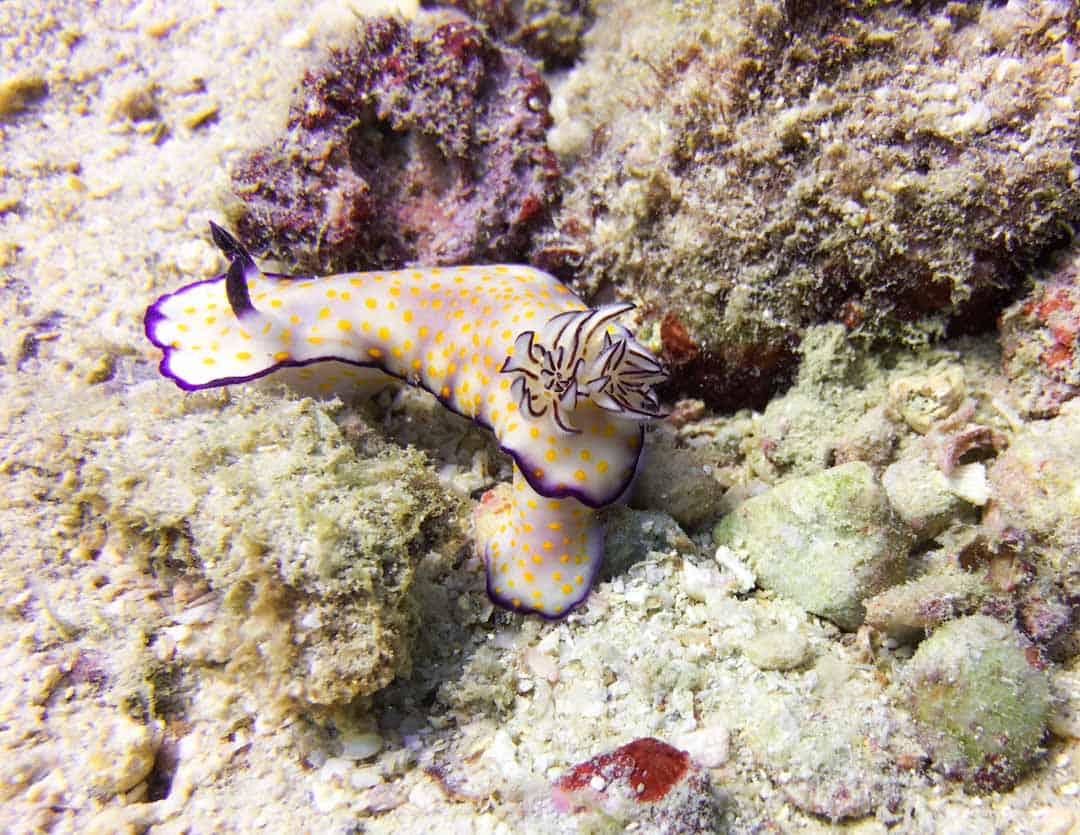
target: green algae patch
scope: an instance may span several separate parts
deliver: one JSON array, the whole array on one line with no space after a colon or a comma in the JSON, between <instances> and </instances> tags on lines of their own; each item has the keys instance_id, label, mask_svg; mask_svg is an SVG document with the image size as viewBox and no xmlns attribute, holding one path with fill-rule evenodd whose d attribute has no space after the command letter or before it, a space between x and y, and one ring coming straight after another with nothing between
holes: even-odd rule
<instances>
[{"instance_id":1,"label":"green algae patch","mask_svg":"<svg viewBox=\"0 0 1080 835\"><path fill-rule=\"evenodd\" d=\"M964 780L971 789L995 792L1009 788L1026 772L1037 754L1051 714L1049 675L1030 663L1017 633L1008 626L983 614L948 622L919 646L902 678L906 698L929 746L936 767L951 777Z\"/></svg>"},{"instance_id":2,"label":"green algae patch","mask_svg":"<svg viewBox=\"0 0 1080 835\"><path fill-rule=\"evenodd\" d=\"M850 631L861 625L865 612L863 600L903 580L910 534L895 515L871 468L863 462L852 462L812 476L790 480L759 496L747 500L719 523L714 532L715 543L745 554L763 587L779 592L812 613L828 619Z\"/></svg>"},{"instance_id":3,"label":"green algae patch","mask_svg":"<svg viewBox=\"0 0 1080 835\"><path fill-rule=\"evenodd\" d=\"M197 395L159 410L158 420L118 426L89 445L94 458L84 467L80 501L94 508L131 558L190 603L149 639L161 661L220 671L256 702L317 706L341 705L378 690L409 668L417 618L411 595L416 564L448 530L452 505L419 452L391 446L364 424L350 420L348 437L335 420L343 406L295 398L275 398L246 390L226 398Z\"/></svg>"}]
</instances>

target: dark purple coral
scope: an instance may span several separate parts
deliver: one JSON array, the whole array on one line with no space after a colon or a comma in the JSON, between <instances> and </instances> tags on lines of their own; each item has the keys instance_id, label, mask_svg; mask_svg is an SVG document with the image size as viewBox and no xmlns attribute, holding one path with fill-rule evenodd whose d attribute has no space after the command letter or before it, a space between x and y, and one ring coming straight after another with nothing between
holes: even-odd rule
<instances>
[{"instance_id":1,"label":"dark purple coral","mask_svg":"<svg viewBox=\"0 0 1080 835\"><path fill-rule=\"evenodd\" d=\"M443 6L456 8L488 27L492 35L503 42L523 49L531 57L550 68L569 66L576 60L583 48L584 35L593 22L595 14L591 0L422 0L425 7Z\"/></svg>"},{"instance_id":2,"label":"dark purple coral","mask_svg":"<svg viewBox=\"0 0 1080 835\"><path fill-rule=\"evenodd\" d=\"M362 26L357 42L346 50L334 50L324 66L305 75L281 139L249 155L232 172L236 191L243 204L232 217L240 237L259 250L319 272L398 267L412 262L433 265L522 259L532 229L546 219L557 192L559 167L544 138L550 122L548 89L532 64L517 51L495 45L473 24L458 19L427 29L392 18L372 18Z\"/></svg>"}]
</instances>

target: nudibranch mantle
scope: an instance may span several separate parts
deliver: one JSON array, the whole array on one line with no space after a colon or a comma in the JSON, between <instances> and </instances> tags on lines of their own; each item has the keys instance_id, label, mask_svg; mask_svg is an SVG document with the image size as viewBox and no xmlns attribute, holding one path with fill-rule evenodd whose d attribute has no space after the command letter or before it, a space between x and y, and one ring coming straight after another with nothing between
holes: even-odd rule
<instances>
[{"instance_id":1,"label":"nudibranch mantle","mask_svg":"<svg viewBox=\"0 0 1080 835\"><path fill-rule=\"evenodd\" d=\"M262 273L241 243L212 223L213 239L231 263L226 274L186 286L157 300L145 312L145 330L150 341L164 352L159 371L188 391L254 380L280 369L330 361L374 368L430 391L444 406L492 430L515 464L512 499L478 511L478 547L486 561L489 593L500 606L560 618L587 596L602 556L602 532L592 510L616 501L632 480L642 448L643 422L665 416L652 387L666 379L664 367L614 319L632 307L623 303L591 309L554 277L531 267L516 265L471 266L344 274L317 278Z\"/></svg>"}]
</instances>

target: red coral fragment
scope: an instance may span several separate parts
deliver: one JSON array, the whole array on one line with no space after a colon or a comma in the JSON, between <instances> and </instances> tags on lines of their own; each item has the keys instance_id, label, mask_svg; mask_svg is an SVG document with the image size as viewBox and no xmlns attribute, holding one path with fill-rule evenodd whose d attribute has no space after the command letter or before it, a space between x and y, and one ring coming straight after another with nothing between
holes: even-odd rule
<instances>
[{"instance_id":1,"label":"red coral fragment","mask_svg":"<svg viewBox=\"0 0 1080 835\"><path fill-rule=\"evenodd\" d=\"M623 781L628 784L638 802L654 802L662 799L683 778L690 766L690 758L687 753L657 739L649 737L635 740L613 751L598 755L576 766L556 782L556 789L566 794L590 788L595 778L599 778L606 786L616 781Z\"/></svg>"}]
</instances>

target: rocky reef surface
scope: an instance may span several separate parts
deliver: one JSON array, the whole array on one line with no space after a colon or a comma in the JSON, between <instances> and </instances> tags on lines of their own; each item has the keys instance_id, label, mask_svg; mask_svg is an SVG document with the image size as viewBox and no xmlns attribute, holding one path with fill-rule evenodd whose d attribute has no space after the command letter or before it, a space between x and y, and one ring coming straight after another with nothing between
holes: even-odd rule
<instances>
[{"instance_id":1,"label":"rocky reef surface","mask_svg":"<svg viewBox=\"0 0 1080 835\"><path fill-rule=\"evenodd\" d=\"M220 4L21 2L1 4L0 87L0 468L6 488L0 500L0 830L15 832L621 832L1029 832L1065 834L1080 826L1079 399L1073 398L1076 174L1079 17L1066 2L948 3L454 3L451 12L397 4L398 17L357 20L353 3L275 3L273 13ZM673 363L672 416L647 433L646 463L625 505L608 509L606 567L588 602L558 623L511 615L489 602L466 520L478 496L511 472L489 437L421 392L379 384L315 399L277 380L188 395L160 377L140 319L153 297L222 271L204 223L228 216L286 261L533 257L599 300L638 301L639 334ZM383 201L332 250L320 248L322 199L350 188ZM291 170L287 148L313 153L318 135L331 165L296 170L289 199L233 214L247 187L265 199ZM378 186L336 154L393 147ZM347 93L366 102L351 122L331 82L361 78ZM475 117L460 146L428 125ZM577 47L542 54L545 76L524 50L574 39ZM390 93L390 72L418 79L415 98ZM291 204L312 226L277 238ZM515 226L526 206L539 176L541 209ZM542 105L521 107L524 78ZM250 174L260 153L275 176ZM449 80L444 110L430 95ZM491 168L455 168L475 155Z\"/></svg>"},{"instance_id":2,"label":"rocky reef surface","mask_svg":"<svg viewBox=\"0 0 1080 835\"><path fill-rule=\"evenodd\" d=\"M1000 307L1021 288L1028 270L1064 241L1080 214L1075 175L1080 127L1076 114L1075 8L1068 2L913 3L778 1L679 3L612 2L587 35L583 60L555 90L552 144L573 172L553 229L536 242L533 256L593 293L612 292L639 300L678 372L672 387L717 407L762 406L790 377L807 325L838 321L870 338L904 342L987 327Z\"/></svg>"}]
</instances>

